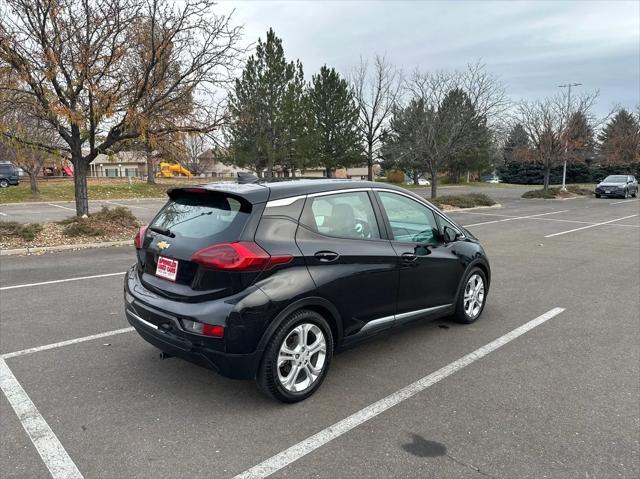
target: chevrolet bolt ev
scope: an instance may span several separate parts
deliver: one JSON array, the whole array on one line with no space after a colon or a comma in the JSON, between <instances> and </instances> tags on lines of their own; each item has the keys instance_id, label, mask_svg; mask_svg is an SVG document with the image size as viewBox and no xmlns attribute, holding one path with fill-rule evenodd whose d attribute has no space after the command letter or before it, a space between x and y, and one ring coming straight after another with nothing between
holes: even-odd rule
<instances>
[{"instance_id":1,"label":"chevrolet bolt ev","mask_svg":"<svg viewBox=\"0 0 640 479\"><path fill-rule=\"evenodd\" d=\"M161 357L176 356L210 368L229 378L255 379L260 389L275 399L291 403L306 399L319 388L327 374L334 351L378 333L418 319L451 316L463 324L476 321L484 309L490 282L490 266L482 246L473 235L418 196L403 189L385 184L344 180L301 180L259 184L214 184L168 190L169 200L148 226L141 228L135 239L137 261L125 275L124 293L126 317L140 335L161 351Z\"/></svg>"}]
</instances>

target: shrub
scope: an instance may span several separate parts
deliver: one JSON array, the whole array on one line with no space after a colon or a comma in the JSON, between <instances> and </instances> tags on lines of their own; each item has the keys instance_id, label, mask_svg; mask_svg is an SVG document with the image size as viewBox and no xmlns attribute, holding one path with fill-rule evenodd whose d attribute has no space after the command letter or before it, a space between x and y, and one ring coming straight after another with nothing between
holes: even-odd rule
<instances>
[{"instance_id":1,"label":"shrub","mask_svg":"<svg viewBox=\"0 0 640 479\"><path fill-rule=\"evenodd\" d=\"M594 194L594 191L590 189L579 187L581 186L575 185L568 185L567 188L568 191L574 194L585 196L590 196Z\"/></svg>"},{"instance_id":2,"label":"shrub","mask_svg":"<svg viewBox=\"0 0 640 479\"><path fill-rule=\"evenodd\" d=\"M559 188L550 188L546 190L542 189L539 189L528 191L522 194L522 198L532 199L536 198L543 199L554 199L558 196L559 192Z\"/></svg>"},{"instance_id":3,"label":"shrub","mask_svg":"<svg viewBox=\"0 0 640 479\"><path fill-rule=\"evenodd\" d=\"M91 215L92 218L98 221L102 221L115 222L123 225L124 226L137 226L138 224L136 217L130 210L124 207L118 207L111 209L103 206L100 212Z\"/></svg>"},{"instance_id":4,"label":"shrub","mask_svg":"<svg viewBox=\"0 0 640 479\"><path fill-rule=\"evenodd\" d=\"M86 218L74 216L58 222L60 224L64 226L63 230L63 234L70 237L87 236L101 236L110 231L134 228L138 227L138 222L135 216L129 209L122 207L118 207L111 209L104 207L98 212L90 215Z\"/></svg>"},{"instance_id":5,"label":"shrub","mask_svg":"<svg viewBox=\"0 0 640 479\"><path fill-rule=\"evenodd\" d=\"M399 170L389 170L387 173L387 180L391 183L403 183L405 178L405 175L403 171Z\"/></svg>"},{"instance_id":6,"label":"shrub","mask_svg":"<svg viewBox=\"0 0 640 479\"><path fill-rule=\"evenodd\" d=\"M631 174L636 176L640 176L640 163L636 162L628 165L608 165L604 166L594 165L588 165L584 163L567 164L566 183L595 183L600 181L607 176L611 174ZM530 163L508 163L498 168L497 173L503 182L514 184L542 184L544 180L544 169L542 165ZM551 184L562 184L563 166L559 165L551 170L550 179Z\"/></svg>"},{"instance_id":7,"label":"shrub","mask_svg":"<svg viewBox=\"0 0 640 479\"><path fill-rule=\"evenodd\" d=\"M546 190L542 189L538 189L525 192L522 196L522 198L533 199L531 198L553 199L564 196L571 196L564 192L563 193L559 187L553 187ZM589 189L580 187L576 185L567 185L567 192L577 195L586 196L590 196L594 193Z\"/></svg>"},{"instance_id":8,"label":"shrub","mask_svg":"<svg viewBox=\"0 0 640 479\"><path fill-rule=\"evenodd\" d=\"M36 223L24 225L14 221L0 221L0 237L5 236L10 236L19 237L27 241L33 241L38 233L42 230L42 226Z\"/></svg>"},{"instance_id":9,"label":"shrub","mask_svg":"<svg viewBox=\"0 0 640 479\"><path fill-rule=\"evenodd\" d=\"M444 205L461 208L469 208L479 206L491 206L497 204L494 200L485 194L475 193L469 193L471 194L451 195L443 196L430 200L434 205L440 208Z\"/></svg>"},{"instance_id":10,"label":"shrub","mask_svg":"<svg viewBox=\"0 0 640 479\"><path fill-rule=\"evenodd\" d=\"M100 236L104 234L103 230L95 227L81 220L69 224L63 228L63 234L70 237L87 236Z\"/></svg>"}]
</instances>

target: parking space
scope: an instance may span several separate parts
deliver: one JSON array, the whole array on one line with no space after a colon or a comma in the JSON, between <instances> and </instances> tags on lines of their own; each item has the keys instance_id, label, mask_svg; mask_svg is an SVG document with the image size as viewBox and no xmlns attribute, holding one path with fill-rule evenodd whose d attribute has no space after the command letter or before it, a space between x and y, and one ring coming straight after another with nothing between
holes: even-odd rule
<instances>
[{"instance_id":1,"label":"parking space","mask_svg":"<svg viewBox=\"0 0 640 479\"><path fill-rule=\"evenodd\" d=\"M505 477L638 477L640 473L640 352L640 279L640 202L634 200L523 201L504 197L502 207L451 213L481 239L492 261L492 286L483 318L467 327L446 321L413 324L336 355L328 377L319 392L302 403L286 406L263 397L251 382L229 380L178 359L160 360L156 350L127 329L122 310L122 275L133 258L126 247L64 252L37 257L7 257L0 260L1 351L8 367L54 435L44 435L48 448L60 444L83 477L232 477L250 471L245 477L426 477L457 478ZM41 457L23 429L25 417L18 417L3 395L0 401L3 434L0 440L2 477L61 477L51 465L70 464ZM12 352L101 333L108 335L14 356Z\"/></svg>"},{"instance_id":2,"label":"parking space","mask_svg":"<svg viewBox=\"0 0 640 479\"><path fill-rule=\"evenodd\" d=\"M75 203L67 201L60 201L58 202L49 202L6 204L0 205L0 219L4 221L16 221L22 223L42 223L59 221L75 214ZM164 204L165 200L161 198L155 199L152 198L148 199L108 200L94 200L90 201L89 206L90 212L95 212L106 206L110 208L121 206L128 208L137 216L140 221L147 222L153 217L160 207Z\"/></svg>"}]
</instances>

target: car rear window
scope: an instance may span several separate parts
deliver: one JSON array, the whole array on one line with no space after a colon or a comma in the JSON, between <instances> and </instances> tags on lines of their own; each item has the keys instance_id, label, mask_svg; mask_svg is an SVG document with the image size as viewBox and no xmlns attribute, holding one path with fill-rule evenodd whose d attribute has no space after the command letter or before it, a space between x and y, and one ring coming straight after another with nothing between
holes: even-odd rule
<instances>
[{"instance_id":1,"label":"car rear window","mask_svg":"<svg viewBox=\"0 0 640 479\"><path fill-rule=\"evenodd\" d=\"M15 172L16 171L14 166L9 164L0 164L0 172L2 172L4 174L14 174Z\"/></svg>"},{"instance_id":2,"label":"car rear window","mask_svg":"<svg viewBox=\"0 0 640 479\"><path fill-rule=\"evenodd\" d=\"M169 230L174 237L191 240L198 244L202 243L207 245L216 243L236 241L239 237L245 224L251 212L251 206L248 202L217 192L201 192L189 194L180 194L169 201L150 225Z\"/></svg>"}]
</instances>

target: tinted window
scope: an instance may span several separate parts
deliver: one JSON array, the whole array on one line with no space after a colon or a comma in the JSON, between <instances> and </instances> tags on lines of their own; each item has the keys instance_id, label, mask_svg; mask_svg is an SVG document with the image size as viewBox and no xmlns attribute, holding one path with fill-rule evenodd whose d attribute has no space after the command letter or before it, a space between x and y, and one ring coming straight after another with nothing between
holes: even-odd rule
<instances>
[{"instance_id":1,"label":"tinted window","mask_svg":"<svg viewBox=\"0 0 640 479\"><path fill-rule=\"evenodd\" d=\"M250 205L242 203L240 200L220 194L199 193L173 198L160 212L151 225L168 230L178 238L197 240L193 243L212 244L237 240L250 213Z\"/></svg>"},{"instance_id":2,"label":"tinted window","mask_svg":"<svg viewBox=\"0 0 640 479\"><path fill-rule=\"evenodd\" d=\"M381 237L373 209L367 192L352 192L350 193L340 193L310 198L312 223L310 226L320 233L330 236L358 239L377 239Z\"/></svg>"},{"instance_id":3,"label":"tinted window","mask_svg":"<svg viewBox=\"0 0 640 479\"><path fill-rule=\"evenodd\" d=\"M393 239L399 241L413 242L434 244L440 243L438 227L434 214L429 208L411 199L401 195L392 193L380 192L379 196L388 218L391 227Z\"/></svg>"},{"instance_id":4,"label":"tinted window","mask_svg":"<svg viewBox=\"0 0 640 479\"><path fill-rule=\"evenodd\" d=\"M0 164L0 172L3 174L9 175L13 175L15 173L15 169L13 165L7 164Z\"/></svg>"}]
</instances>

